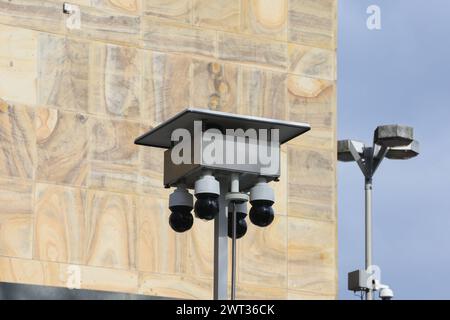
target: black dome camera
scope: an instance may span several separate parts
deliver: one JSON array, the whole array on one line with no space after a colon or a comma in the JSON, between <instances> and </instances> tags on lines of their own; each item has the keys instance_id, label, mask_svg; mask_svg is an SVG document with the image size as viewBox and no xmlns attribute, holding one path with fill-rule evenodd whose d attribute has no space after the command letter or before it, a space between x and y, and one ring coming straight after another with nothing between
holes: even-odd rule
<instances>
[{"instance_id":1,"label":"black dome camera","mask_svg":"<svg viewBox=\"0 0 450 320\"><path fill-rule=\"evenodd\" d=\"M210 174L212 173L207 172L199 179L195 183L195 195L197 199L195 203L194 210L196 217L206 220L210 220L214 219L219 212L219 201L220 187L219 182Z\"/></svg>"},{"instance_id":2,"label":"black dome camera","mask_svg":"<svg viewBox=\"0 0 450 320\"><path fill-rule=\"evenodd\" d=\"M207 220L211 220L215 218L219 211L218 195L211 193L202 193L200 194L196 194L197 201L195 203L194 211L197 217L201 219Z\"/></svg>"},{"instance_id":3,"label":"black dome camera","mask_svg":"<svg viewBox=\"0 0 450 320\"><path fill-rule=\"evenodd\" d=\"M191 213L193 206L193 197L185 188L181 187L177 187L177 189L170 195L169 200L169 208L171 212L169 219L169 224L173 230L180 233L188 230L192 228L193 222L193 217Z\"/></svg>"},{"instance_id":4,"label":"black dome camera","mask_svg":"<svg viewBox=\"0 0 450 320\"><path fill-rule=\"evenodd\" d=\"M240 239L241 238L246 234L247 230L247 223L245 219L247 216L247 206L245 202L243 203L239 203L235 204L236 208L236 239ZM231 239L232 237L232 219L233 211L229 211L228 214L228 235Z\"/></svg>"},{"instance_id":5,"label":"black dome camera","mask_svg":"<svg viewBox=\"0 0 450 320\"><path fill-rule=\"evenodd\" d=\"M272 207L274 203L274 193L267 183L265 179L261 179L250 191L250 202L252 206L249 214L251 222L257 226L264 227L268 226L273 222L274 218L274 211Z\"/></svg>"},{"instance_id":6,"label":"black dome camera","mask_svg":"<svg viewBox=\"0 0 450 320\"><path fill-rule=\"evenodd\" d=\"M260 200L250 201L252 207L250 210L250 219L252 222L254 224L261 227L265 227L271 224L274 219L274 211L272 207L274 201Z\"/></svg>"}]
</instances>

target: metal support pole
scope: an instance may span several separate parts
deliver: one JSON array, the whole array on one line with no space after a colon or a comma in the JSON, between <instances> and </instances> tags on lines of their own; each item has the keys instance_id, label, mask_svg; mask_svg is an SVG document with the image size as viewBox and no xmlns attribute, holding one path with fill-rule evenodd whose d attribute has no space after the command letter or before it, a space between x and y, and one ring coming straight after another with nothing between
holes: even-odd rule
<instances>
[{"instance_id":1,"label":"metal support pole","mask_svg":"<svg viewBox=\"0 0 450 320\"><path fill-rule=\"evenodd\" d=\"M236 202L233 202L232 223L232 257L231 266L232 270L231 275L231 300L235 300L236 296L236 219L237 221L236 212ZM231 192L235 192L235 193L239 192L239 176L236 172L231 175L231 187L230 185Z\"/></svg>"},{"instance_id":2,"label":"metal support pole","mask_svg":"<svg viewBox=\"0 0 450 320\"><path fill-rule=\"evenodd\" d=\"M365 181L365 267L367 271L372 264L372 178L366 178ZM373 293L371 288L369 288L366 296L366 300L373 300Z\"/></svg>"},{"instance_id":3,"label":"metal support pole","mask_svg":"<svg viewBox=\"0 0 450 320\"><path fill-rule=\"evenodd\" d=\"M219 202L220 210L214 221L214 292L213 296L215 300L226 300L228 295L227 292L228 283L227 279L228 275L228 242L227 231L228 225L227 214L228 210L227 203L225 199L225 196L228 191L228 184L221 180L220 185L220 191Z\"/></svg>"},{"instance_id":4,"label":"metal support pole","mask_svg":"<svg viewBox=\"0 0 450 320\"><path fill-rule=\"evenodd\" d=\"M231 300L235 300L236 296L236 205L237 204L233 203L233 207L232 226L232 263L231 284Z\"/></svg>"}]
</instances>

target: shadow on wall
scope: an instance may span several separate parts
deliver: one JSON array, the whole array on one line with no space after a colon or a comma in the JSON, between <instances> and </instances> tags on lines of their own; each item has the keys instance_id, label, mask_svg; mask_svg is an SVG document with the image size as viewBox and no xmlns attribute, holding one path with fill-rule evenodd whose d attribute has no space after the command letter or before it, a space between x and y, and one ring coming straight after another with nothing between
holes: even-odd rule
<instances>
[{"instance_id":1,"label":"shadow on wall","mask_svg":"<svg viewBox=\"0 0 450 320\"><path fill-rule=\"evenodd\" d=\"M56 287L8 283L0 283L0 300L164 300L170 298L131 294L102 291L72 289Z\"/></svg>"}]
</instances>

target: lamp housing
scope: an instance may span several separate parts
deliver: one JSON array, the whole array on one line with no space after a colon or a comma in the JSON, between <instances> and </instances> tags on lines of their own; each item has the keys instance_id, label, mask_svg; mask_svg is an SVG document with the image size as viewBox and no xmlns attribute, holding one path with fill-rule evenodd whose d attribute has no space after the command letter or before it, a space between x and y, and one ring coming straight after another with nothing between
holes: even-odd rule
<instances>
[{"instance_id":1,"label":"lamp housing","mask_svg":"<svg viewBox=\"0 0 450 320\"><path fill-rule=\"evenodd\" d=\"M375 131L374 136L374 143L386 147L397 147L406 146L413 142L413 128L408 126L400 125L394 124L396 125L386 125L378 126Z\"/></svg>"}]
</instances>

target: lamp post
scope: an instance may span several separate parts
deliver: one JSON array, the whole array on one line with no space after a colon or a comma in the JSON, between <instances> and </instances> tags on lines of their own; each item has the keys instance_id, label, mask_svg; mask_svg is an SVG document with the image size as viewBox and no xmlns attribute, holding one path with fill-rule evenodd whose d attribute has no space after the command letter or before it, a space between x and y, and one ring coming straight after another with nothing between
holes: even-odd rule
<instances>
[{"instance_id":1,"label":"lamp post","mask_svg":"<svg viewBox=\"0 0 450 320\"><path fill-rule=\"evenodd\" d=\"M413 139L413 127L397 125L384 125L376 128L372 146L366 146L361 142L353 140L342 140L338 141L338 160L344 162L351 162L355 161L358 165L364 176L365 180L365 265L365 271L357 271L349 273L349 290L366 292L366 300L373 300L373 292L378 287L371 283L367 283L366 279L371 279L370 270L373 264L372 261L372 178L384 158L395 160L406 160L414 157L419 154L419 142Z\"/></svg>"}]
</instances>

